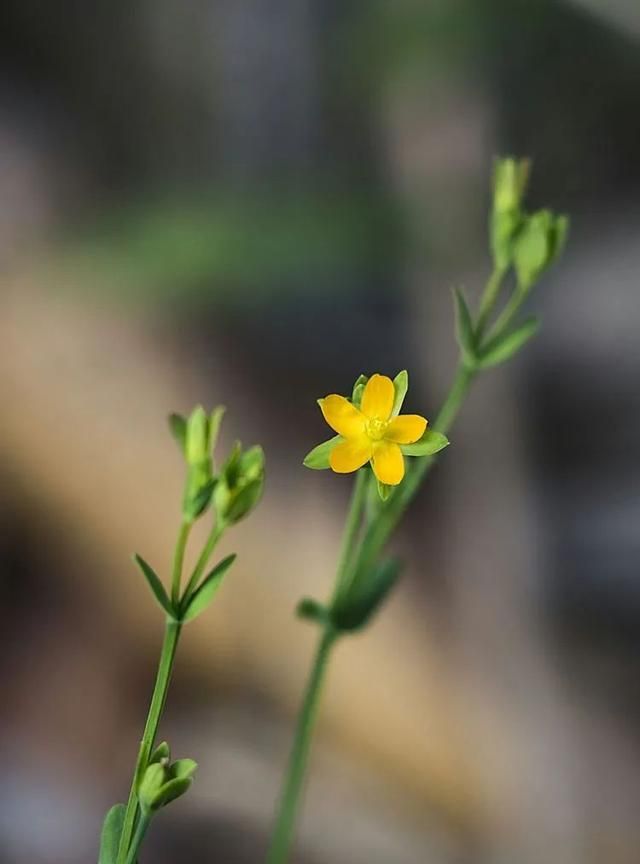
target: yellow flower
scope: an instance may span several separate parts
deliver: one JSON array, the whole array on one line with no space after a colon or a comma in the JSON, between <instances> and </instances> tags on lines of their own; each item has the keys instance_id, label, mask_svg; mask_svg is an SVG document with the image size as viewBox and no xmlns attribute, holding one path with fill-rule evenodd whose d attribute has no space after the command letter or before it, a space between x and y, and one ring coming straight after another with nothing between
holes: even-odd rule
<instances>
[{"instance_id":1,"label":"yellow flower","mask_svg":"<svg viewBox=\"0 0 640 864\"><path fill-rule=\"evenodd\" d=\"M331 451L329 458L330 467L337 473L351 473L371 461L374 474L381 483L388 485L398 485L405 475L404 458L400 445L412 444L422 438L427 426L427 420L419 415L392 416L395 397L394 382L388 377L375 373L366 384L359 409L343 396L332 394L318 401L326 423L345 440L336 444Z\"/></svg>"}]
</instances>

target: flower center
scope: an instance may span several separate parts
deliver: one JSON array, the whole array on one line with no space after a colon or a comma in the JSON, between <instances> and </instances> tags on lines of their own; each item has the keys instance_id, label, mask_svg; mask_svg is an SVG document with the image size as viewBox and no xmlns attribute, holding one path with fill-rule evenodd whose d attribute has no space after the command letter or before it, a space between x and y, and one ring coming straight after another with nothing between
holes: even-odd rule
<instances>
[{"instance_id":1,"label":"flower center","mask_svg":"<svg viewBox=\"0 0 640 864\"><path fill-rule=\"evenodd\" d=\"M379 441L383 439L388 423L378 418L372 418L368 420L366 431L369 438L374 441Z\"/></svg>"}]
</instances>

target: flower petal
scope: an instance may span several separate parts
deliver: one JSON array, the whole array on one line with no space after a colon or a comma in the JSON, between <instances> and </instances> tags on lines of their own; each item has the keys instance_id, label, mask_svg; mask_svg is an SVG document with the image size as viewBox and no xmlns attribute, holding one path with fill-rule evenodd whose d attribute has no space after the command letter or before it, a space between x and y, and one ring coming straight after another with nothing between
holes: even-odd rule
<instances>
[{"instance_id":1,"label":"flower petal","mask_svg":"<svg viewBox=\"0 0 640 864\"><path fill-rule=\"evenodd\" d=\"M362 435L358 438L344 441L335 446L330 455L330 466L334 472L341 473L349 473L357 470L363 466L371 458L372 452L372 444L366 435Z\"/></svg>"},{"instance_id":2,"label":"flower petal","mask_svg":"<svg viewBox=\"0 0 640 864\"><path fill-rule=\"evenodd\" d=\"M375 418L385 421L389 419L393 407L395 396L395 389L392 381L389 377L378 374L374 374L368 381L365 387L361 403L361 411L368 418Z\"/></svg>"},{"instance_id":3,"label":"flower petal","mask_svg":"<svg viewBox=\"0 0 640 864\"><path fill-rule=\"evenodd\" d=\"M380 482L389 485L397 485L402 481L405 472L404 465L404 458L399 445L393 442L383 440L374 445L373 450L373 466L374 474Z\"/></svg>"},{"instance_id":4,"label":"flower petal","mask_svg":"<svg viewBox=\"0 0 640 864\"><path fill-rule=\"evenodd\" d=\"M385 432L385 439L400 444L411 444L419 440L425 432L427 425L427 420L419 415L402 415L395 418L390 421Z\"/></svg>"},{"instance_id":5,"label":"flower petal","mask_svg":"<svg viewBox=\"0 0 640 864\"><path fill-rule=\"evenodd\" d=\"M339 395L330 395L318 401L325 420L334 431L346 438L356 438L363 434L366 421L362 413L344 397Z\"/></svg>"}]
</instances>

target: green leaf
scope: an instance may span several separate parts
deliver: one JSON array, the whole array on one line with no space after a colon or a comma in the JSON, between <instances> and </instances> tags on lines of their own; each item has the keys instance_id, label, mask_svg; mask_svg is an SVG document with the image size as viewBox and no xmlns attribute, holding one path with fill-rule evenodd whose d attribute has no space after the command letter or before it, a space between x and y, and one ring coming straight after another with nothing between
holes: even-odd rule
<instances>
[{"instance_id":1,"label":"green leaf","mask_svg":"<svg viewBox=\"0 0 640 864\"><path fill-rule=\"evenodd\" d=\"M402 407L408 388L409 382L407 370L401 370L393 380L395 394L391 417L394 417L398 415Z\"/></svg>"},{"instance_id":2,"label":"green leaf","mask_svg":"<svg viewBox=\"0 0 640 864\"><path fill-rule=\"evenodd\" d=\"M222 560L216 566L205 578L188 601L186 608L181 618L184 622L192 620L202 613L208 606L221 586L224 576L237 557L235 552Z\"/></svg>"},{"instance_id":3,"label":"green leaf","mask_svg":"<svg viewBox=\"0 0 640 864\"><path fill-rule=\"evenodd\" d=\"M386 501L392 492L394 487L383 483L376 478L377 488L379 497L382 501Z\"/></svg>"},{"instance_id":4,"label":"green leaf","mask_svg":"<svg viewBox=\"0 0 640 864\"><path fill-rule=\"evenodd\" d=\"M318 445L311 450L304 459L303 463L305 467L315 470L322 470L330 468L329 459L330 455L335 446L344 440L341 435L337 435L332 438Z\"/></svg>"},{"instance_id":5,"label":"green leaf","mask_svg":"<svg viewBox=\"0 0 640 864\"><path fill-rule=\"evenodd\" d=\"M325 624L328 619L329 615L328 609L324 605L312 598L305 597L298 604L296 611L297 616L304 619L312 621L319 624Z\"/></svg>"},{"instance_id":6,"label":"green leaf","mask_svg":"<svg viewBox=\"0 0 640 864\"><path fill-rule=\"evenodd\" d=\"M138 566L145 577L156 599L163 610L172 618L176 617L175 611L162 583L160 579L151 567L140 555L136 553L133 559Z\"/></svg>"},{"instance_id":7,"label":"green leaf","mask_svg":"<svg viewBox=\"0 0 640 864\"><path fill-rule=\"evenodd\" d=\"M176 413L172 413L169 417L168 420L170 431L173 437L180 448L181 452L185 455L186 445L186 434L187 426L186 419L182 416Z\"/></svg>"},{"instance_id":8,"label":"green leaf","mask_svg":"<svg viewBox=\"0 0 640 864\"><path fill-rule=\"evenodd\" d=\"M98 864L116 864L120 839L122 832L126 809L125 804L116 804L108 811L104 820L101 835Z\"/></svg>"},{"instance_id":9,"label":"green leaf","mask_svg":"<svg viewBox=\"0 0 640 864\"><path fill-rule=\"evenodd\" d=\"M476 363L476 349L474 327L469 310L463 295L460 290L456 288L453 291L455 307L455 320L456 338L460 347L464 361L468 366L473 367Z\"/></svg>"},{"instance_id":10,"label":"green leaf","mask_svg":"<svg viewBox=\"0 0 640 864\"><path fill-rule=\"evenodd\" d=\"M449 445L448 439L442 434L428 427L422 437L416 443L405 445L400 445L402 453L407 456L432 456Z\"/></svg>"},{"instance_id":11,"label":"green leaf","mask_svg":"<svg viewBox=\"0 0 640 864\"><path fill-rule=\"evenodd\" d=\"M486 368L497 365L511 358L519 351L536 335L540 325L539 320L533 317L528 319L518 328L504 335L499 336L489 342L483 351L479 362L480 368Z\"/></svg>"},{"instance_id":12,"label":"green leaf","mask_svg":"<svg viewBox=\"0 0 640 864\"><path fill-rule=\"evenodd\" d=\"M396 559L388 559L376 565L368 572L357 573L351 586L345 597L341 599L331 613L335 625L339 630L352 631L364 628L382 605L396 582L400 571L400 562Z\"/></svg>"}]
</instances>

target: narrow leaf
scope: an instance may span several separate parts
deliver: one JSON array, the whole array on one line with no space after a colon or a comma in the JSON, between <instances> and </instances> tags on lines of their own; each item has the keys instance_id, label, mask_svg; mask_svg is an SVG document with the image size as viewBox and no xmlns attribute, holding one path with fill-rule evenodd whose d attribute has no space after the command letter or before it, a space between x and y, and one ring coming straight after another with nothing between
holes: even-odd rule
<instances>
[{"instance_id":1,"label":"narrow leaf","mask_svg":"<svg viewBox=\"0 0 640 864\"><path fill-rule=\"evenodd\" d=\"M476 362L476 351L474 327L470 313L464 297L459 289L453 289L455 308L455 321L456 337L464 359L466 363L473 366Z\"/></svg>"},{"instance_id":2,"label":"narrow leaf","mask_svg":"<svg viewBox=\"0 0 640 864\"><path fill-rule=\"evenodd\" d=\"M325 624L328 617L328 611L326 607L314 599L306 597L299 602L296 611L298 617L321 624Z\"/></svg>"},{"instance_id":3,"label":"narrow leaf","mask_svg":"<svg viewBox=\"0 0 640 864\"><path fill-rule=\"evenodd\" d=\"M305 467L315 470L323 470L329 468L329 459L331 452L337 444L344 440L341 435L338 435L316 446L308 453L303 462Z\"/></svg>"},{"instance_id":4,"label":"narrow leaf","mask_svg":"<svg viewBox=\"0 0 640 864\"><path fill-rule=\"evenodd\" d=\"M134 560L145 577L156 599L163 610L172 617L175 617L175 611L160 579L151 567L137 552L134 556Z\"/></svg>"},{"instance_id":5,"label":"narrow leaf","mask_svg":"<svg viewBox=\"0 0 640 864\"><path fill-rule=\"evenodd\" d=\"M422 437L416 443L405 445L400 445L402 453L407 456L431 456L448 446L450 442L444 435L428 427Z\"/></svg>"},{"instance_id":6,"label":"narrow leaf","mask_svg":"<svg viewBox=\"0 0 640 864\"><path fill-rule=\"evenodd\" d=\"M107 813L102 827L99 854L98 864L116 864L118 852L118 848L123 827L126 809L125 804L115 804Z\"/></svg>"},{"instance_id":7,"label":"narrow leaf","mask_svg":"<svg viewBox=\"0 0 640 864\"><path fill-rule=\"evenodd\" d=\"M373 616L381 607L397 580L400 570L400 562L396 559L388 559L376 565L367 572L362 572L357 574L348 593L332 612L332 618L338 629L348 631L358 630L364 628Z\"/></svg>"},{"instance_id":8,"label":"narrow leaf","mask_svg":"<svg viewBox=\"0 0 640 864\"><path fill-rule=\"evenodd\" d=\"M398 415L402 407L408 388L409 382L407 370L401 370L393 380L395 395L391 416L394 417Z\"/></svg>"},{"instance_id":9,"label":"narrow leaf","mask_svg":"<svg viewBox=\"0 0 640 864\"><path fill-rule=\"evenodd\" d=\"M206 577L188 601L186 609L182 617L182 621L186 622L194 619L206 609L221 586L224 576L237 557L235 552L222 560L216 566Z\"/></svg>"},{"instance_id":10,"label":"narrow leaf","mask_svg":"<svg viewBox=\"0 0 640 864\"><path fill-rule=\"evenodd\" d=\"M180 448L181 451L184 455L186 447L186 421L184 417L176 413L172 413L168 418L169 429L173 437Z\"/></svg>"},{"instance_id":11,"label":"narrow leaf","mask_svg":"<svg viewBox=\"0 0 640 864\"><path fill-rule=\"evenodd\" d=\"M505 335L501 335L490 341L484 349L480 358L480 365L482 369L497 365L511 358L525 346L537 333L540 323L536 318L529 318L518 328Z\"/></svg>"}]
</instances>

